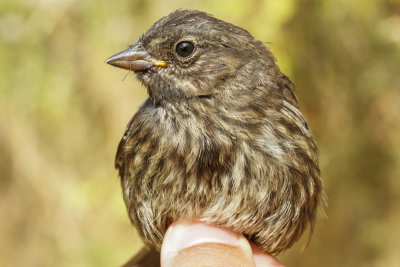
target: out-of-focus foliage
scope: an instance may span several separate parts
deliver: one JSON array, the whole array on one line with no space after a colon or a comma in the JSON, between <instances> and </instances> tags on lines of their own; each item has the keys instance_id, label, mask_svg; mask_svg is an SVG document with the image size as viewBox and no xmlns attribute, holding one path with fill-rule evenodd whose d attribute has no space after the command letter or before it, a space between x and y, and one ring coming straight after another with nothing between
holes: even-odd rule
<instances>
[{"instance_id":1,"label":"out-of-focus foliage","mask_svg":"<svg viewBox=\"0 0 400 267\"><path fill-rule=\"evenodd\" d=\"M47 0L1 0L0 8L0 266L115 266L121 264L141 246L140 240L128 221L113 164L116 147L127 122L146 96L146 92L130 73L124 80L126 72L103 64L106 58L133 43L153 22L176 8L199 9L246 28L274 51L281 67L296 83L301 106L309 121L320 148L322 173L329 199L328 219L319 221L310 246L302 252L305 240L278 257L289 266L400 266L400 121L400 0L323 0L250 0L246 1L120 0L109 1Z\"/></svg>"}]
</instances>

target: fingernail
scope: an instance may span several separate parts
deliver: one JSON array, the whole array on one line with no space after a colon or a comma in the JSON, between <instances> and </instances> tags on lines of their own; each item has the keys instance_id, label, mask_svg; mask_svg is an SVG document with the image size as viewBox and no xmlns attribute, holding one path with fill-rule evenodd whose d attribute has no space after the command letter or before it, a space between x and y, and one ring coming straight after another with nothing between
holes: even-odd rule
<instances>
[{"instance_id":1,"label":"fingernail","mask_svg":"<svg viewBox=\"0 0 400 267\"><path fill-rule=\"evenodd\" d=\"M180 222L171 225L165 235L161 255L161 261L164 263L171 262L178 252L190 247L206 243L223 244L237 247L239 239L239 235L231 231L202 223L184 222Z\"/></svg>"},{"instance_id":2,"label":"fingernail","mask_svg":"<svg viewBox=\"0 0 400 267\"><path fill-rule=\"evenodd\" d=\"M256 267L284 267L284 265L283 265L273 257L270 255L264 252L258 247L255 244L251 243L251 247L253 255L254 262Z\"/></svg>"}]
</instances>

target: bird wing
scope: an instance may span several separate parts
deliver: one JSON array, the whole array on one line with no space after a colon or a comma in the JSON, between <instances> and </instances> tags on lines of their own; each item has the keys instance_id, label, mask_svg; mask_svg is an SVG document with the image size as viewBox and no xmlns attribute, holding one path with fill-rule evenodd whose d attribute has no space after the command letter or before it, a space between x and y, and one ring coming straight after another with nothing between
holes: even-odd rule
<instances>
[{"instance_id":1,"label":"bird wing","mask_svg":"<svg viewBox=\"0 0 400 267\"><path fill-rule=\"evenodd\" d=\"M298 108L299 106L296 96L294 92L295 90L295 86L294 84L286 75L282 74L279 78L278 84L286 101L293 105L294 107Z\"/></svg>"}]
</instances>

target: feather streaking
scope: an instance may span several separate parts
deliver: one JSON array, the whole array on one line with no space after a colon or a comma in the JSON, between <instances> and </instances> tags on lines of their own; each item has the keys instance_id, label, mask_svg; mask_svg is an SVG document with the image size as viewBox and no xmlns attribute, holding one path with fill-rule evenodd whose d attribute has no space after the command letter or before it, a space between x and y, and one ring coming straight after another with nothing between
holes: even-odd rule
<instances>
[{"instance_id":1,"label":"feather streaking","mask_svg":"<svg viewBox=\"0 0 400 267\"><path fill-rule=\"evenodd\" d=\"M148 89L149 97L141 106L128 125L124 136L119 145L116 160L129 217L147 244L159 249L168 226L178 218L187 218L225 227L244 234L264 250L270 253L278 253L292 246L308 226L313 230L317 207L321 200L322 192L316 145L306 121L299 109L292 82L280 72L271 53L261 42L254 39L246 30L217 19L203 12L178 10L157 22L140 38L137 44L144 48L152 58L163 61L167 67L154 66L148 69L135 71L138 78ZM193 54L183 58L176 54L176 45L184 40L196 45Z\"/></svg>"}]
</instances>

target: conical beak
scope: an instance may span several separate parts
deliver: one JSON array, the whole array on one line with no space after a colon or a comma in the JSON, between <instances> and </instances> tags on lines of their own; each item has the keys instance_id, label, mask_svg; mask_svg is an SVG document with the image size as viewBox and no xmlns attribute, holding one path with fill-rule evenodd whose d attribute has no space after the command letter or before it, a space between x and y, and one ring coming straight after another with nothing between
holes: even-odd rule
<instances>
[{"instance_id":1,"label":"conical beak","mask_svg":"<svg viewBox=\"0 0 400 267\"><path fill-rule=\"evenodd\" d=\"M164 61L158 60L152 57L142 45L141 43L137 43L129 48L114 55L107 59L105 62L116 67L117 67L133 71L139 71L148 70L155 66L162 67L167 67L167 63Z\"/></svg>"}]
</instances>

